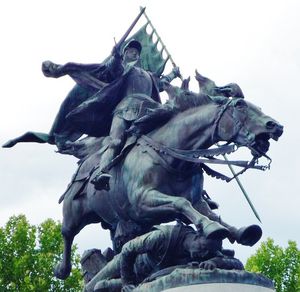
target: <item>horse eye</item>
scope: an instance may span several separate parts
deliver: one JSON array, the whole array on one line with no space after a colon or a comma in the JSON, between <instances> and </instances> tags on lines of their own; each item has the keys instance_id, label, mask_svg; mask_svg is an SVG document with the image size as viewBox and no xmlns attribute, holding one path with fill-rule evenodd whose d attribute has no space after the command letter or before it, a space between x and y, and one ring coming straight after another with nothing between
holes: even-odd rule
<instances>
[{"instance_id":1,"label":"horse eye","mask_svg":"<svg viewBox=\"0 0 300 292\"><path fill-rule=\"evenodd\" d=\"M242 99L240 99L236 101L235 106L238 107L247 107L247 103Z\"/></svg>"}]
</instances>

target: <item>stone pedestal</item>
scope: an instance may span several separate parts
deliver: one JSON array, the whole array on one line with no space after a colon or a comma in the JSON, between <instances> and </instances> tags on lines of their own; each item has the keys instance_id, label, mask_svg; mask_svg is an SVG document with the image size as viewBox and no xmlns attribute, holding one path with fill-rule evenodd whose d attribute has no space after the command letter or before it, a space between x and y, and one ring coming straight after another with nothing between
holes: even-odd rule
<instances>
[{"instance_id":1,"label":"stone pedestal","mask_svg":"<svg viewBox=\"0 0 300 292\"><path fill-rule=\"evenodd\" d=\"M107 261L103 255L102 256L101 250L97 249L89 249L91 250L86 250L83 254L81 260L82 271L85 284L86 283L88 283L97 273L100 270L107 264Z\"/></svg>"},{"instance_id":2,"label":"stone pedestal","mask_svg":"<svg viewBox=\"0 0 300 292\"><path fill-rule=\"evenodd\" d=\"M188 268L177 268L171 273L164 276L160 276L155 279L151 279L152 281L141 285L134 289L134 292L157 292L161 291L168 292L244 292L275 292L275 291L272 281L262 275L251 273L245 271L229 270L231 271L217 269L209 271L200 269Z\"/></svg>"},{"instance_id":3,"label":"stone pedestal","mask_svg":"<svg viewBox=\"0 0 300 292\"><path fill-rule=\"evenodd\" d=\"M210 284L200 284L185 286L163 290L163 292L240 292L238 291L245 292L274 292L275 290L268 288L260 286L254 285L245 284L225 283L212 283Z\"/></svg>"}]
</instances>

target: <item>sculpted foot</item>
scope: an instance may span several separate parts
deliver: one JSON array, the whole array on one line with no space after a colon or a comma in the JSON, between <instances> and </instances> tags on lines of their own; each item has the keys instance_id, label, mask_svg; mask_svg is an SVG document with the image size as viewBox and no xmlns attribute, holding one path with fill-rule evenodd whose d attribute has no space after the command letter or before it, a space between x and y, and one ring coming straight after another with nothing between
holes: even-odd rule
<instances>
[{"instance_id":1,"label":"sculpted foot","mask_svg":"<svg viewBox=\"0 0 300 292\"><path fill-rule=\"evenodd\" d=\"M252 246L259 241L262 235L262 229L257 225L252 225L244 227L243 227L237 230L236 237L236 242L243 245L248 246Z\"/></svg>"},{"instance_id":2,"label":"sculpted foot","mask_svg":"<svg viewBox=\"0 0 300 292\"><path fill-rule=\"evenodd\" d=\"M109 174L102 171L100 173L95 176L91 182L93 184L94 184L96 190L104 190L108 191L110 190L109 181L112 176Z\"/></svg>"}]
</instances>

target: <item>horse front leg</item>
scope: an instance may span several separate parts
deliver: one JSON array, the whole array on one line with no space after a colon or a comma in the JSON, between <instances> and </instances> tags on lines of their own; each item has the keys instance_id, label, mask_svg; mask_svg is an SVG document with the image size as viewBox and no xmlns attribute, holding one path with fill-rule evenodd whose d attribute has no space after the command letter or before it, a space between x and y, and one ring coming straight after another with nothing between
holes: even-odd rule
<instances>
[{"instance_id":1,"label":"horse front leg","mask_svg":"<svg viewBox=\"0 0 300 292\"><path fill-rule=\"evenodd\" d=\"M229 236L229 230L217 222L211 220L198 212L186 198L182 197L177 197L168 195L160 192L154 189L149 190L144 190L142 197L138 201L139 203L137 207L138 216L147 220L150 217L156 220L164 221L164 217L183 215L191 222L196 226L197 230L203 232L206 237L210 239L223 239Z\"/></svg>"},{"instance_id":2,"label":"horse front leg","mask_svg":"<svg viewBox=\"0 0 300 292\"><path fill-rule=\"evenodd\" d=\"M258 242L262 235L262 231L259 225L251 225L240 228L237 228L223 221L220 216L213 212L209 205L208 204L205 200L201 198L199 201L194 204L194 208L202 214L209 218L210 220L215 221L219 223L223 226L229 230L230 234L228 237L229 241L232 243L236 242L240 244L248 246L252 246L256 243Z\"/></svg>"}]
</instances>

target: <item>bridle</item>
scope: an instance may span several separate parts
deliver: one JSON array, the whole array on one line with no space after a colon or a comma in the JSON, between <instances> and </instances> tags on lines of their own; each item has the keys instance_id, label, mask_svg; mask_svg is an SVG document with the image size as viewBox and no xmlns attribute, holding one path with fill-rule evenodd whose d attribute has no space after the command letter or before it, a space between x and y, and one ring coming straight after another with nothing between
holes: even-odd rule
<instances>
[{"instance_id":1,"label":"bridle","mask_svg":"<svg viewBox=\"0 0 300 292\"><path fill-rule=\"evenodd\" d=\"M258 157L253 157L251 161L247 161L220 159L214 157L216 156L228 154L235 152L240 147L236 144L227 144L210 149L188 150L184 150L170 147L155 141L147 135L142 135L138 140L137 144L145 147L147 152L154 158L155 154L159 156L159 163L163 166L170 172L180 174L185 177L184 172L179 169L174 169L165 158L167 156L186 162L194 163L198 165L210 176L229 182L249 169L265 170L270 168L271 160L266 154L260 152L260 156L266 157L270 162L266 165L258 165ZM232 165L244 168L241 171L237 173L231 178L212 169L205 164ZM215 139L220 121L222 117L233 101L233 99L229 99L221 108L213 125L212 139ZM239 129L242 125L239 121ZM195 168L199 171L199 167ZM251 146L246 146L251 149Z\"/></svg>"}]
</instances>

